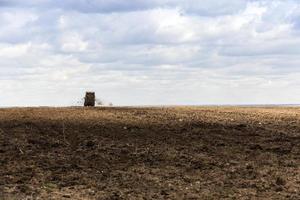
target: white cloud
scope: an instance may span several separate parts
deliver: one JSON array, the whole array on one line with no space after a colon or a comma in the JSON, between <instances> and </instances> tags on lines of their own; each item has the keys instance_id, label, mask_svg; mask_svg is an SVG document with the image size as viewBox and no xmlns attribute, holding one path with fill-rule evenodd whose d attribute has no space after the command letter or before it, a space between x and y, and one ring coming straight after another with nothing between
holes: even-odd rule
<instances>
[{"instance_id":1,"label":"white cloud","mask_svg":"<svg viewBox=\"0 0 300 200\"><path fill-rule=\"evenodd\" d=\"M18 44L14 45L8 44L0 44L0 57L6 59L11 59L16 58L22 56L24 56L29 49L30 47L30 43L26 43L28 44Z\"/></svg>"}]
</instances>

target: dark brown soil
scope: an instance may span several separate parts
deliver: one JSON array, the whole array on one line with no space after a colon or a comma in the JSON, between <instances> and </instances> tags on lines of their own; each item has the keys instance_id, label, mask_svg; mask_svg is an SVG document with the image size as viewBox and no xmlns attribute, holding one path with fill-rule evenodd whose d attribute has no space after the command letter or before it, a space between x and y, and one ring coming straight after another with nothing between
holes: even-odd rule
<instances>
[{"instance_id":1,"label":"dark brown soil","mask_svg":"<svg viewBox=\"0 0 300 200\"><path fill-rule=\"evenodd\" d=\"M20 108L0 110L0 199L296 199L300 199L300 108L251 108L221 107L175 107L173 108Z\"/></svg>"}]
</instances>

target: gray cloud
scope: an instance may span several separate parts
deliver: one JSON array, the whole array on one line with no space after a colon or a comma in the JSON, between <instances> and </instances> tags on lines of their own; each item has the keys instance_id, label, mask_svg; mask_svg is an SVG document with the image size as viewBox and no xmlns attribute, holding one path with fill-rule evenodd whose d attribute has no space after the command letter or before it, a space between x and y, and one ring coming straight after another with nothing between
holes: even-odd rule
<instances>
[{"instance_id":1,"label":"gray cloud","mask_svg":"<svg viewBox=\"0 0 300 200\"><path fill-rule=\"evenodd\" d=\"M89 13L107 13L128 12L161 8L172 8L179 7L183 11L190 14L203 15L219 15L230 14L234 12L237 12L245 8L247 2L251 2L254 0L231 0L229 4L227 0L209 1L187 0L183 1L179 0L133 0L129 1L125 0L78 0L77 1L69 0L59 1L61 0L30 0L26 1L18 0L2 0L0 2L0 6L9 7L37 7L41 9L56 8L66 10L72 10L80 12Z\"/></svg>"}]
</instances>

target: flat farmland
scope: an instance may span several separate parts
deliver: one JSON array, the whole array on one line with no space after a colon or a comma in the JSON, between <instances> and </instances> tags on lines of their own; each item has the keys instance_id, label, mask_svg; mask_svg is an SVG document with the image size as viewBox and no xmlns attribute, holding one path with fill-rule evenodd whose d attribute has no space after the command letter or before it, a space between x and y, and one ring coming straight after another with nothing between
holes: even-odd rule
<instances>
[{"instance_id":1,"label":"flat farmland","mask_svg":"<svg viewBox=\"0 0 300 200\"><path fill-rule=\"evenodd\" d=\"M0 199L296 199L300 199L300 108L294 107L141 107L99 107L93 108L71 107L69 108L18 108L0 109Z\"/></svg>"}]
</instances>

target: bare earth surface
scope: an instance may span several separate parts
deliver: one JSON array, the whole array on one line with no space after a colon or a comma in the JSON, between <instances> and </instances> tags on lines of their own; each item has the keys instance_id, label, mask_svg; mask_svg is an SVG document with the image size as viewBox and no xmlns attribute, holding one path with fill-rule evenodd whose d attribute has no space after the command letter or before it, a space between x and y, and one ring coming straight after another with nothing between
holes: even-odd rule
<instances>
[{"instance_id":1,"label":"bare earth surface","mask_svg":"<svg viewBox=\"0 0 300 200\"><path fill-rule=\"evenodd\" d=\"M221 107L176 107L172 108L30 108L0 109L0 199L139 199L296 199L300 199L300 108L253 108Z\"/></svg>"}]
</instances>

